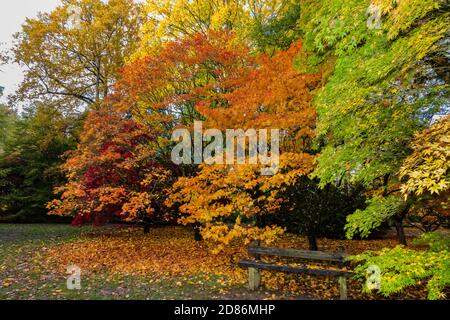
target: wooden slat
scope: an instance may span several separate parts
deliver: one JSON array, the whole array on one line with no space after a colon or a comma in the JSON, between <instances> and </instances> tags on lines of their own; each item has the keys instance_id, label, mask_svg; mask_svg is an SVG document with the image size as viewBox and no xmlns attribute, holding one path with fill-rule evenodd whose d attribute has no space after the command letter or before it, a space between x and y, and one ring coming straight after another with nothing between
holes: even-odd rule
<instances>
[{"instance_id":1,"label":"wooden slat","mask_svg":"<svg viewBox=\"0 0 450 320\"><path fill-rule=\"evenodd\" d=\"M337 262L343 262L347 256L344 253L336 252L329 253L331 252L312 251L295 249L281 248L260 247L254 246L249 247L249 252L252 256L261 255L267 255L285 257L295 258L299 258L313 260L317 260Z\"/></svg>"},{"instance_id":2,"label":"wooden slat","mask_svg":"<svg viewBox=\"0 0 450 320\"><path fill-rule=\"evenodd\" d=\"M278 265L267 263L247 260L243 260L238 263L239 267L271 270L289 273L301 273L315 275L323 276L340 277L338 276L346 277L350 277L353 273L345 271L334 270L316 269L312 269L301 267L295 267L283 265Z\"/></svg>"}]
</instances>

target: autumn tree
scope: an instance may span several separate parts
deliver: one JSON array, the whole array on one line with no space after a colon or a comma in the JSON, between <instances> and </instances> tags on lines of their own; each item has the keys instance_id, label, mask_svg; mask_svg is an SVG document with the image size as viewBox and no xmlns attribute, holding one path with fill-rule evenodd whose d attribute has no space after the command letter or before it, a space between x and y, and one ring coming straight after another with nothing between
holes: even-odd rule
<instances>
[{"instance_id":1,"label":"autumn tree","mask_svg":"<svg viewBox=\"0 0 450 320\"><path fill-rule=\"evenodd\" d=\"M184 224L199 223L203 226L201 230L203 238L215 244L215 251L218 252L235 240L242 239L248 244L253 240L269 242L284 232L283 228L276 225L263 225L264 217L277 211L283 203L282 199L277 195L287 186L294 183L296 178L310 172L313 165L314 157L309 155L289 154L280 155L280 162L279 173L271 177L261 175L261 165L202 165L198 174L192 177L183 177L178 180L171 191L171 195L168 201L168 205L180 205L180 210L184 215L179 222Z\"/></svg>"},{"instance_id":2,"label":"autumn tree","mask_svg":"<svg viewBox=\"0 0 450 320\"><path fill-rule=\"evenodd\" d=\"M369 200L366 211L358 211L349 221L349 229L372 230L384 221L396 226L400 243L407 243L402 226L412 204L402 200L398 172L404 160L411 152L410 145L415 134L428 126L433 116L448 113L448 77L446 52L448 28L448 12L442 9L446 7L445 1L391 1L387 0L365 1L308 0L303 2L300 26L304 31L305 53L304 68L314 68L326 64L334 65L325 84L313 101L318 113L317 141L320 151L314 175L319 178L322 184L333 183L362 183L368 190ZM368 23L367 11L370 5L375 5L381 14L379 25Z\"/></svg>"},{"instance_id":3,"label":"autumn tree","mask_svg":"<svg viewBox=\"0 0 450 320\"><path fill-rule=\"evenodd\" d=\"M247 128L283 129L285 135L283 149L293 151L304 150L314 136L316 112L312 104L312 93L317 87L321 79L320 74L309 74L297 72L294 59L301 51L303 42L299 41L292 45L288 50L282 51L271 57L266 54L260 54L251 67L246 70L236 73L228 74L224 77L218 79L219 86L231 89L212 95L208 95L197 104L196 108L206 119L207 126L220 129L235 128L249 129ZM249 60L252 55L248 54Z\"/></svg>"},{"instance_id":4,"label":"autumn tree","mask_svg":"<svg viewBox=\"0 0 450 320\"><path fill-rule=\"evenodd\" d=\"M222 81L226 76L235 77L246 72L255 65L247 47L234 40L234 33L226 31L211 31L207 35L199 33L180 40L167 43L160 51L132 61L123 68L120 81L116 84L114 97L115 107L122 112L128 112L140 123L147 126L156 126L161 129L161 135L158 141L161 153L170 161L172 143L171 139L172 131L176 128L187 128L192 131L194 121L205 119L198 109L199 102L205 99L214 100L218 103L225 102L221 95L232 90L234 83L226 81ZM195 166L179 166L177 174L183 176L195 171Z\"/></svg>"},{"instance_id":5,"label":"autumn tree","mask_svg":"<svg viewBox=\"0 0 450 320\"><path fill-rule=\"evenodd\" d=\"M2 48L0 50L0 66L2 66L7 63L9 62L10 58L7 51ZM2 46L5 44L1 43L0 42L0 46Z\"/></svg>"},{"instance_id":6,"label":"autumn tree","mask_svg":"<svg viewBox=\"0 0 450 320\"><path fill-rule=\"evenodd\" d=\"M287 49L292 41L298 37L298 31L296 25L300 13L298 1L289 0L231 0L227 1L205 0L192 1L184 0L167 1L161 0L148 0L144 8L148 18L143 27L143 40L137 55L143 55L168 42L185 38L200 33L206 34L211 31L222 31L226 30L235 32L239 40L263 50L268 48L272 49L281 47Z\"/></svg>"},{"instance_id":7,"label":"autumn tree","mask_svg":"<svg viewBox=\"0 0 450 320\"><path fill-rule=\"evenodd\" d=\"M231 38L233 34L211 32L210 36L198 35L167 44L161 51L132 61L121 70L120 80L115 86L114 90L102 107L90 111L80 143L76 151L70 154L64 166L70 183L56 189L61 195L61 200L55 201L49 205L52 214L65 215L77 215L76 223L92 221L99 224L112 218L149 223L162 220L165 213L163 202L165 196L164 189L170 185L171 175L184 175L186 170L174 168L170 158L170 140L172 129L178 126L188 126L201 115L195 110L196 103L220 74L226 70L239 70L238 65L242 67L240 51L226 39ZM204 89L201 93L196 91L200 86Z\"/></svg>"},{"instance_id":8,"label":"autumn tree","mask_svg":"<svg viewBox=\"0 0 450 320\"><path fill-rule=\"evenodd\" d=\"M64 0L60 6L50 13L42 13L35 19L28 18L22 27L21 31L15 35L16 40L13 50L15 62L26 68L24 78L14 98L23 101L45 101L45 105L62 107L72 111L79 107L97 103L107 96L117 78L118 69L123 65L125 59L133 53L139 40L139 31L142 19L140 6L131 0L110 0L106 2L98 0Z\"/></svg>"},{"instance_id":9,"label":"autumn tree","mask_svg":"<svg viewBox=\"0 0 450 320\"><path fill-rule=\"evenodd\" d=\"M274 212L278 200L274 195L283 188L282 180L286 186L293 178L309 173L313 166L313 156L303 151L308 147L314 135L315 113L311 103L312 93L320 80L320 75L301 74L294 69L293 59L301 51L301 43L296 43L288 50L280 53L271 58L264 54L255 59L251 52L250 48L240 43L231 31L210 31L206 34L199 33L165 44L159 51L134 60L123 69L121 79L117 85L114 96L117 101L116 107L123 112L128 112L140 123L147 126L155 124L161 128L163 134L158 141L163 150L170 150L170 133L174 128L183 127L192 130L192 121L204 119L206 127L219 129L234 128L278 128L282 122L284 131L283 150L287 152L283 157L286 164L283 174L277 175L272 181L271 187L261 178L254 174L259 170L256 166L245 167L249 174L249 183L253 183L254 190L246 190L250 195L246 196L238 192L240 188L229 194L231 206L241 203L239 196L257 202L255 206L261 213ZM212 195L223 191L219 181L223 178L237 181L232 172L226 177L227 169L215 171L205 166L197 176L195 166L191 166L190 170L180 170L177 175L190 176L202 186L198 188L186 187L186 193L203 191ZM171 195L182 195L183 183L191 184L190 178L182 179L172 190ZM182 220L185 223L206 223L204 217L200 217L191 212L192 216ZM247 226L238 230L237 237L247 234L256 235L255 229ZM187 196L182 199L171 199L169 203L182 206L185 201L189 201ZM200 183L203 173L208 176L209 187ZM217 176L209 175L207 170L212 170ZM189 215L185 208L181 206L181 211ZM214 220L214 213L210 212L210 218ZM262 210L267 206L274 210ZM207 196L202 193L199 197Z\"/></svg>"},{"instance_id":10,"label":"autumn tree","mask_svg":"<svg viewBox=\"0 0 450 320\"><path fill-rule=\"evenodd\" d=\"M408 199L412 198L415 205L411 214L407 216L407 221L411 224L420 228L426 232L434 231L442 225L448 225L450 222L450 210L449 206L450 192L450 116L446 116L436 122L430 127L417 134L412 143L413 152L404 162L400 170L400 178L402 182L401 189L404 196Z\"/></svg>"},{"instance_id":11,"label":"autumn tree","mask_svg":"<svg viewBox=\"0 0 450 320\"><path fill-rule=\"evenodd\" d=\"M408 196L414 194L419 196L427 193L431 195L438 195L439 193L447 191L450 187L450 139L450 116L446 116L435 122L432 126L417 134L412 144L413 152L404 162L400 171L400 177L405 180L402 186L402 193Z\"/></svg>"},{"instance_id":12,"label":"autumn tree","mask_svg":"<svg viewBox=\"0 0 450 320\"><path fill-rule=\"evenodd\" d=\"M116 111L110 107L105 106L90 112L86 120L78 149L69 154L68 159L63 166L69 182L61 187L56 188L55 192L61 194L61 198L48 204L50 214L75 216L74 224L79 225L92 222L98 226L114 218L126 221L141 222L147 225L153 220L164 220L164 210L162 210L162 189L171 174L157 161L156 148L151 148L158 136L158 130L138 124L124 114Z\"/></svg>"},{"instance_id":13,"label":"autumn tree","mask_svg":"<svg viewBox=\"0 0 450 320\"><path fill-rule=\"evenodd\" d=\"M255 59L256 65L240 73L230 74L218 80L218 87L230 89L205 96L197 103L196 108L205 118L207 127L224 130L228 128L257 129L283 129L279 171L272 176L261 176L261 165L244 164L226 165L202 165L199 174L190 178L181 178L174 186L169 203L180 205L181 211L187 215L181 221L185 223L198 222L204 224L202 231L205 238L217 242L219 250L235 239L244 238L247 242L251 240L271 240L283 230L278 226L263 226L262 220L265 215L274 213L291 201L297 201L301 199L283 199L280 194L289 187L297 184L300 178L309 174L314 168L314 156L309 149L314 133L316 114L312 104L312 93L320 81L320 74L304 74L296 71L293 61L301 49L301 41L292 45L288 50L280 52L271 58L264 54Z\"/></svg>"},{"instance_id":14,"label":"autumn tree","mask_svg":"<svg viewBox=\"0 0 450 320\"><path fill-rule=\"evenodd\" d=\"M154 122L187 125L202 117L196 109L197 103L205 96L209 96L229 91L232 84L220 81L227 75L235 77L249 69L254 63L250 56L248 47L238 42L233 41L234 33L227 31L210 31L206 34L199 33L165 44L160 51L151 53L132 61L123 68L120 80L115 88L116 106L123 111L130 111L137 117L143 118L148 117L153 118Z\"/></svg>"}]
</instances>

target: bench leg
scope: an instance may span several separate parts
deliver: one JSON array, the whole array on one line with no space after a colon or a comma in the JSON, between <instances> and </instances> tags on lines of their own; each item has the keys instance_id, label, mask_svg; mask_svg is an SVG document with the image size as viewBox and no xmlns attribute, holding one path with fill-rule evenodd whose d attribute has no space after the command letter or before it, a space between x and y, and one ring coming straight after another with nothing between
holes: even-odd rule
<instances>
[{"instance_id":1,"label":"bench leg","mask_svg":"<svg viewBox=\"0 0 450 320\"><path fill-rule=\"evenodd\" d=\"M347 300L347 284L346 277L339 277L338 280L340 288L340 300Z\"/></svg>"},{"instance_id":2,"label":"bench leg","mask_svg":"<svg viewBox=\"0 0 450 320\"><path fill-rule=\"evenodd\" d=\"M259 270L255 268L249 268L249 289L253 291L257 290L260 286L261 282L261 277L260 270Z\"/></svg>"}]
</instances>

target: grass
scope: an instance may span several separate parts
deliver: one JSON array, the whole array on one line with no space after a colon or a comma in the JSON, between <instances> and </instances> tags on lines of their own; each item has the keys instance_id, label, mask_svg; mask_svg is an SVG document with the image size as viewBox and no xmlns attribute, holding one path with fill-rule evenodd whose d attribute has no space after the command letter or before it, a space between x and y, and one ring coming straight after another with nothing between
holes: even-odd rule
<instances>
[{"instance_id":1,"label":"grass","mask_svg":"<svg viewBox=\"0 0 450 320\"><path fill-rule=\"evenodd\" d=\"M236 267L237 260L246 257L246 247L241 244L232 244L219 256L211 255L206 243L193 241L192 229L181 227L164 227L152 229L150 234L144 235L141 229L127 226L109 226L101 228L86 227L76 228L66 225L56 225L36 224L32 225L0 224L0 300L17 300L66 299L89 300L115 299L122 300L232 299L338 299L339 291L335 279L292 275L263 271L263 287L257 293L246 289L247 271ZM325 251L335 251L342 245L348 254L355 254L368 250L378 250L385 247L395 247L398 243L392 235L383 239L354 241L346 240L318 239L319 249ZM74 264L82 269L81 290L67 290L67 267ZM306 238L286 233L274 246L308 249ZM349 297L353 299L370 299L381 297L361 295L361 285L354 281L349 283ZM414 288L398 297L412 299L423 298L425 291Z\"/></svg>"},{"instance_id":2,"label":"grass","mask_svg":"<svg viewBox=\"0 0 450 320\"><path fill-rule=\"evenodd\" d=\"M82 276L82 290L68 290L66 285L67 277L59 272L49 272L40 268L40 261L36 261L36 254L45 249L56 248L61 245L75 240L87 235L91 236L101 234L109 229L94 229L90 227L80 228L75 228L65 225L47 225L43 224L29 225L19 225L9 224L0 226L0 299L12 299L16 300L27 299L85 299L89 300L114 299L206 299L215 293L209 289L215 284L210 280L204 281L205 285L201 288L194 284L203 276L198 274L197 279L193 278L192 284L186 283L182 284L175 278L157 278L151 275L143 276L137 276L122 274L111 274L107 272Z\"/></svg>"},{"instance_id":3,"label":"grass","mask_svg":"<svg viewBox=\"0 0 450 320\"><path fill-rule=\"evenodd\" d=\"M101 228L84 227L80 229L65 225L56 225L36 224L30 225L0 224L0 300L63 300L67 299L86 300L112 300L116 299L125 300L157 300L243 298L250 293L245 288L237 286L233 288L233 292L223 292L223 277L212 274L199 272L186 275L163 275L152 272L136 274L125 272L114 272L106 268L82 274L82 290L67 290L67 275L61 270L61 266L49 262L48 252L54 250L58 251L66 245L75 244L79 241L93 241L103 236L110 236L118 231L111 227ZM259 298L271 297L271 291L258 293Z\"/></svg>"}]
</instances>

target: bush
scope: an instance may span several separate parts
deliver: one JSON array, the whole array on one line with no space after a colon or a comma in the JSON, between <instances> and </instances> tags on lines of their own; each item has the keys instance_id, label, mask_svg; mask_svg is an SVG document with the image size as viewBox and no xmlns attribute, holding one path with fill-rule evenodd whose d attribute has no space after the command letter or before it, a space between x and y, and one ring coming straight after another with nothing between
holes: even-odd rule
<instances>
[{"instance_id":1,"label":"bush","mask_svg":"<svg viewBox=\"0 0 450 320\"><path fill-rule=\"evenodd\" d=\"M450 240L448 236L433 234L425 234L418 241L424 244L428 244L431 249L423 251L408 249L402 246L398 246L393 249L384 249L378 252L369 251L359 255L350 257L348 260L354 262L361 263L355 268L356 278L363 282L363 292L372 292L366 281L369 270L380 270L378 292L384 296L387 297L400 292L406 288L415 286L425 282L428 294L428 299L433 300L442 299L446 298L444 293L445 289L450 287L450 253L449 248Z\"/></svg>"},{"instance_id":2,"label":"bush","mask_svg":"<svg viewBox=\"0 0 450 320\"><path fill-rule=\"evenodd\" d=\"M310 241L310 247L313 249L316 237L324 237L338 239L345 239L345 233L344 228L347 216L364 205L364 199L361 188L348 186L340 188L330 184L321 189L317 180L304 177L295 184L288 188L284 193L284 198L290 199L281 209L277 214L267 217L266 224L274 223L285 228L289 232L303 235L308 237Z\"/></svg>"},{"instance_id":3,"label":"bush","mask_svg":"<svg viewBox=\"0 0 450 320\"><path fill-rule=\"evenodd\" d=\"M446 251L450 251L450 235L444 234L442 234L438 232L432 232L430 233L426 233L422 234L419 238L415 239L413 243L417 245L426 245L428 246L430 251L437 252Z\"/></svg>"}]
</instances>

